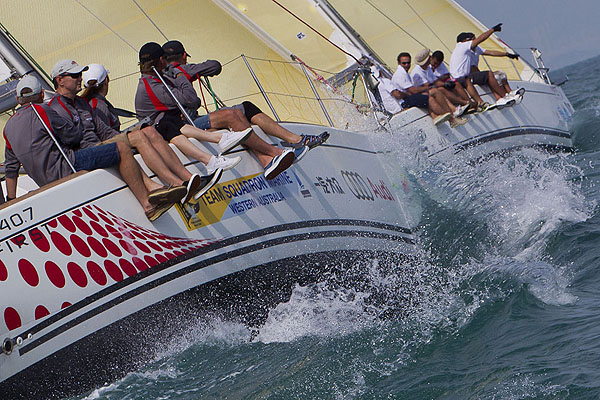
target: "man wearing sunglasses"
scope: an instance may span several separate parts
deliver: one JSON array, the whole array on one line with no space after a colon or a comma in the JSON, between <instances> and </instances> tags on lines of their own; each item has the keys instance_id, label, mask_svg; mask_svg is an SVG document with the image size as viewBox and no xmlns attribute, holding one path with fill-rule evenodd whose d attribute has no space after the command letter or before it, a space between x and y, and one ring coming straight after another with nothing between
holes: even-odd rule
<instances>
[{"instance_id":1,"label":"man wearing sunglasses","mask_svg":"<svg viewBox=\"0 0 600 400\"><path fill-rule=\"evenodd\" d=\"M142 172L142 177L145 187L151 194L152 198L156 195L162 200L167 199L177 201L182 186L186 191L184 201L189 201L192 197L209 189L208 184L212 183L211 176L201 177L197 174L191 174L183 165L168 144L156 133L155 137L148 138L149 133L139 130L122 134L105 124L93 111L86 100L76 95L81 90L82 72L87 70L88 66L79 66L74 60L61 60L54 67L51 74L56 93L49 103L50 107L65 119L70 119L76 127L82 131L83 137L80 147L85 148L103 143L122 142L129 147L136 147L148 167L164 182L170 187L165 187L158 183L151 180L146 174Z\"/></svg>"},{"instance_id":2,"label":"man wearing sunglasses","mask_svg":"<svg viewBox=\"0 0 600 400\"><path fill-rule=\"evenodd\" d=\"M453 114L456 109L439 89L433 87L428 84L418 86L414 86L412 78L408 72L411 65L411 55L406 52L402 52L397 56L398 67L393 76L391 81L397 90L405 94L405 97L401 99L401 105L403 109L417 107L427 109L436 126L446 121L454 128L465 124L468 120L462 117L455 117Z\"/></svg>"}]
</instances>

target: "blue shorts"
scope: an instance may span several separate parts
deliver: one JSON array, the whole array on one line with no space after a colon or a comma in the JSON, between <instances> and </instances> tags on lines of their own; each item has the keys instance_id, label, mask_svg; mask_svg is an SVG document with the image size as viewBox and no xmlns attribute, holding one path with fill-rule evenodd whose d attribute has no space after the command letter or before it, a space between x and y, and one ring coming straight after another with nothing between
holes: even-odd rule
<instances>
[{"instance_id":1,"label":"blue shorts","mask_svg":"<svg viewBox=\"0 0 600 400\"><path fill-rule=\"evenodd\" d=\"M206 115L200 116L198 117L193 121L195 126L200 129L206 130L211 128L210 120L208 114Z\"/></svg>"},{"instance_id":2,"label":"blue shorts","mask_svg":"<svg viewBox=\"0 0 600 400\"><path fill-rule=\"evenodd\" d=\"M402 103L403 108L419 107L420 108L428 108L429 104L428 101L429 97L428 95L420 94L414 94L405 98L403 104Z\"/></svg>"},{"instance_id":3,"label":"blue shorts","mask_svg":"<svg viewBox=\"0 0 600 400\"><path fill-rule=\"evenodd\" d=\"M97 169L106 168L120 164L120 158L117 143L109 143L81 149L75 152L75 161L74 166L77 171L85 170L89 171Z\"/></svg>"}]
</instances>

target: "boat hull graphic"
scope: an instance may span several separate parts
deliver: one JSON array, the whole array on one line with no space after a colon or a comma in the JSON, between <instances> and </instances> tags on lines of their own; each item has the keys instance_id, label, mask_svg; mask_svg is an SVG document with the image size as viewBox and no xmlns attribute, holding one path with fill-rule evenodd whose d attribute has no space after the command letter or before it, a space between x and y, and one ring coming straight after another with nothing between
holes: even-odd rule
<instances>
[{"instance_id":1,"label":"boat hull graphic","mask_svg":"<svg viewBox=\"0 0 600 400\"><path fill-rule=\"evenodd\" d=\"M265 180L257 163L245 152L238 151L244 159L238 168L227 172L221 181L199 200L172 209L153 224L148 222L137 202L114 171L102 170L87 173L0 209L0 221L10 225L10 229L1 229L0 252L1 341L10 348L0 355L0 389L11 398L41 398L74 394L120 377L153 357L153 351L178 333L177 324L185 326L191 317L211 313L257 325L266 317L269 307L287 299L294 285L318 280L327 270L374 257L389 263L405 263L414 252L414 237L404 211L408 187L395 190L380 164L378 155L363 135L333 130L329 143L312 150L305 158L272 181ZM322 127L289 123L290 129L308 134ZM201 168L181 156L191 170Z\"/></svg>"}]
</instances>

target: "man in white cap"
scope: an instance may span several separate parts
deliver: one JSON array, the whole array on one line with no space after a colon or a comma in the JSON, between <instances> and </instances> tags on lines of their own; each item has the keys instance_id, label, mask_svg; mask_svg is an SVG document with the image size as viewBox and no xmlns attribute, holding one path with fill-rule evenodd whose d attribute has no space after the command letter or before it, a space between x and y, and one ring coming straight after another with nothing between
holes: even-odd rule
<instances>
[{"instance_id":1,"label":"man in white cap","mask_svg":"<svg viewBox=\"0 0 600 400\"><path fill-rule=\"evenodd\" d=\"M212 174L205 177L189 173L181 163L174 153L169 157L171 150L167 143L157 134L152 138L151 132L147 133L140 130L121 134L105 124L92 110L87 101L76 95L81 90L82 72L87 70L88 66L80 66L73 60L61 60L53 68L51 74L56 93L49 103L50 107L65 119L70 119L76 127L83 132L82 148L97 145L101 143L122 142L129 147L136 147L146 164L169 188L153 181L143 172L142 177L146 189L153 195L162 196L161 199L173 199L177 197L175 194L171 195L171 191L179 192L179 186L184 186L187 192L183 202L186 202L208 190L218 179L222 175L222 170L217 170Z\"/></svg>"},{"instance_id":2,"label":"man in white cap","mask_svg":"<svg viewBox=\"0 0 600 400\"><path fill-rule=\"evenodd\" d=\"M407 96L401 99L403 108L419 107L427 109L436 126L448 120L452 128L465 124L468 120L465 118L453 116L455 109L443 93L435 88L430 89L428 85L415 86L408 72L411 64L411 55L406 52L402 52L397 56L398 66L391 80L397 90L404 92Z\"/></svg>"},{"instance_id":3,"label":"man in white cap","mask_svg":"<svg viewBox=\"0 0 600 400\"><path fill-rule=\"evenodd\" d=\"M142 206L148 219L155 220L174 204L170 201L156 201L154 205L150 203L149 194L142 181L140 169L128 146L121 142L81 148L80 145L83 138L83 132L75 127L73 120L63 118L43 103L44 92L39 81L34 76L24 76L17 85L17 102L22 105L7 122L4 130L5 144L5 162L8 200L16 198L16 191L19 168L21 164L29 175L40 187L78 171L89 170L118 166L122 177ZM61 146L60 150L55 143L51 133ZM179 191L180 198L185 195L185 189Z\"/></svg>"}]
</instances>

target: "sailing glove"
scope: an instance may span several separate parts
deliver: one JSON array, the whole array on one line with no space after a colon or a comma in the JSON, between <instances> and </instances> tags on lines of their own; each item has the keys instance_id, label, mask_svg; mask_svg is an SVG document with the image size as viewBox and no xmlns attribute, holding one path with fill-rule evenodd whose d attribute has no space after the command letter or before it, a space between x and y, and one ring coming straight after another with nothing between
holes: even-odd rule
<instances>
[{"instance_id":1,"label":"sailing glove","mask_svg":"<svg viewBox=\"0 0 600 400\"><path fill-rule=\"evenodd\" d=\"M500 32L502 28L501 27L503 23L500 23L496 25L492 27L492 28L494 32Z\"/></svg>"},{"instance_id":2,"label":"sailing glove","mask_svg":"<svg viewBox=\"0 0 600 400\"><path fill-rule=\"evenodd\" d=\"M518 60L520 56L521 55L514 53L516 54L507 53L507 57L512 59L516 59Z\"/></svg>"}]
</instances>

